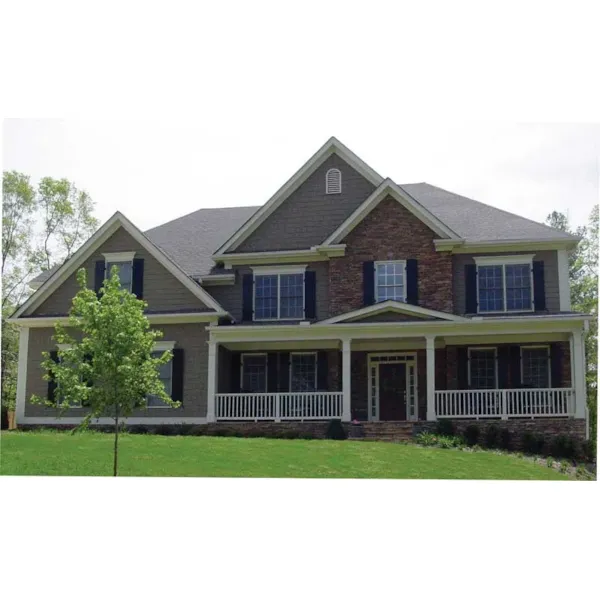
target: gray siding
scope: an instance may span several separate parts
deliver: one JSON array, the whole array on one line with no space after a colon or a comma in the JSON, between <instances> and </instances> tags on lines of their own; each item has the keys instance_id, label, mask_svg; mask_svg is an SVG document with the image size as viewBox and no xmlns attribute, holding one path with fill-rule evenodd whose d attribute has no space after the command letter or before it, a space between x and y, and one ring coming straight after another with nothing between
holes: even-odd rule
<instances>
[{"instance_id":1,"label":"gray siding","mask_svg":"<svg viewBox=\"0 0 600 600\"><path fill-rule=\"evenodd\" d=\"M104 260L102 252L119 252L136 251L136 258L144 258L144 299L148 304L148 310L163 311L174 310L200 310L208 308L185 287L152 256L133 239L124 229L120 228L82 265L87 270L88 287L94 287L94 269L96 260ZM79 289L75 272L48 298L31 314L38 316L43 315L55 316L67 314L71 306L71 301Z\"/></svg>"},{"instance_id":2,"label":"gray siding","mask_svg":"<svg viewBox=\"0 0 600 600\"><path fill-rule=\"evenodd\" d=\"M374 190L374 186L334 153L259 226L234 252L302 249L322 243ZM335 167L342 172L342 194L325 194L325 175L328 169Z\"/></svg>"},{"instance_id":3,"label":"gray siding","mask_svg":"<svg viewBox=\"0 0 600 600\"><path fill-rule=\"evenodd\" d=\"M239 322L242 320L242 282L244 274L252 273L250 266L236 267L235 281L235 285L212 286L207 289L213 298ZM329 264L327 261L308 263L307 270L315 271L316 279L317 320L322 320L328 317L329 293ZM362 285L359 281L358 285Z\"/></svg>"},{"instance_id":4,"label":"gray siding","mask_svg":"<svg viewBox=\"0 0 600 600\"><path fill-rule=\"evenodd\" d=\"M534 261L544 261L544 267L545 289L546 295L546 306L548 312L556 312L560 311L559 296L558 267L557 252L553 250L551 251L541 251L535 252ZM456 314L464 314L466 302L465 293L465 264L474 264L473 255L463 254L458 254L453 256L453 283L454 303ZM530 254L533 252L528 252L477 253L477 256L501 256L523 254Z\"/></svg>"},{"instance_id":5,"label":"gray siding","mask_svg":"<svg viewBox=\"0 0 600 600\"><path fill-rule=\"evenodd\" d=\"M208 343L208 334L205 330L205 323L197 324L163 325L154 328L163 331L162 341L176 341L175 347L184 349L184 393L182 407L175 409L166 408L142 409L137 410L130 416L163 418L168 417L205 417L207 404ZM47 398L48 383L43 379L44 372L40 364L43 360L42 352L56 350L56 343L51 339L54 332L54 328L31 328L29 336L29 347L28 351L25 417L54 417L58 414L56 409L40 405L31 404L29 400L33 394ZM69 417L81 417L85 409L71 409L62 416Z\"/></svg>"}]
</instances>

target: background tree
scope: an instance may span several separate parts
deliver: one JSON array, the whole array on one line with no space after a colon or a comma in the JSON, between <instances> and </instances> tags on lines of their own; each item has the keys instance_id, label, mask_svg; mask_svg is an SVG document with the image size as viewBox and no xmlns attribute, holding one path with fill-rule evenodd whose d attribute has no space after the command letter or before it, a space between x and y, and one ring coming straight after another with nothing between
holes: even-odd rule
<instances>
[{"instance_id":1,"label":"background tree","mask_svg":"<svg viewBox=\"0 0 600 600\"><path fill-rule=\"evenodd\" d=\"M599 209L597 204L590 214L587 226L578 226L574 231L570 228L567 216L555 211L547 216L546 223L555 228L578 236L582 238L577 248L569 253L569 271L571 287L571 298L572 310L593 315L590 321L589 331L585 335L584 340L586 351L586 369L587 399L590 418L590 438L595 442L597 435L597 387L598 345L598 277Z\"/></svg>"},{"instance_id":2,"label":"background tree","mask_svg":"<svg viewBox=\"0 0 600 600\"><path fill-rule=\"evenodd\" d=\"M2 343L1 374L1 400L3 409L13 409L15 401L18 352L18 329L5 321L31 293L28 283L41 272L61 264L71 256L83 242L97 229L98 221L93 215L94 204L86 192L78 190L74 184L65 179L43 178L35 188L30 181L30 177L16 171L5 171L3 175L2 226Z\"/></svg>"},{"instance_id":3,"label":"background tree","mask_svg":"<svg viewBox=\"0 0 600 600\"><path fill-rule=\"evenodd\" d=\"M80 289L73 300L67 326L56 325L54 338L57 343L68 345L68 349L58 350L58 363L45 351L42 365L46 372L44 378L55 383L55 400L33 396L31 401L59 408L59 414L80 403L88 409L78 430L87 428L93 418L113 417L115 425L113 476L118 474L118 442L120 419L131 415L134 408L146 406L147 395L155 395L171 407L180 406L168 396L159 377L158 367L172 360L172 353L168 350L158 357L152 357L154 341L162 336L162 332L150 329L150 324L144 313L147 303L120 287L117 265L112 267L110 279L105 281L99 295L87 288L85 268L76 273Z\"/></svg>"}]
</instances>

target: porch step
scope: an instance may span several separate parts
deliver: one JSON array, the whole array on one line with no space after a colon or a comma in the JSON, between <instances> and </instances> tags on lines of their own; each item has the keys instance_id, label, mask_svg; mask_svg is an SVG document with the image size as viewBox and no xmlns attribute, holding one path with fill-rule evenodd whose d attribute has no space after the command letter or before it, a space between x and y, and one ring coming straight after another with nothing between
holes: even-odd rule
<instances>
[{"instance_id":1,"label":"porch step","mask_svg":"<svg viewBox=\"0 0 600 600\"><path fill-rule=\"evenodd\" d=\"M385 422L378 422L364 423L362 426L364 433L363 440L380 441L401 441L410 440L413 434L414 422L400 421L395 422L389 421Z\"/></svg>"}]
</instances>

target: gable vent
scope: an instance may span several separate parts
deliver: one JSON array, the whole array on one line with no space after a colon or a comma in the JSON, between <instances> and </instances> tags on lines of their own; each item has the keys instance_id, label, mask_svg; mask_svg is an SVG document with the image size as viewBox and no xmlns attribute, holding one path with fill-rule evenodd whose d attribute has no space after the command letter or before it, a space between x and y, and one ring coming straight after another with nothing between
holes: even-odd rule
<instances>
[{"instance_id":1,"label":"gable vent","mask_svg":"<svg viewBox=\"0 0 600 600\"><path fill-rule=\"evenodd\" d=\"M341 193L342 189L342 181L341 170L334 168L327 170L326 177L326 194L337 194Z\"/></svg>"}]
</instances>

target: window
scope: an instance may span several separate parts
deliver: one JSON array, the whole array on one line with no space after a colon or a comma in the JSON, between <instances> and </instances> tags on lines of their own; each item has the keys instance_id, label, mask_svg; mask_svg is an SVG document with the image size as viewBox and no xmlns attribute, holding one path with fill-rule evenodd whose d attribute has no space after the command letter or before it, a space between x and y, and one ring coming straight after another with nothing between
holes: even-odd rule
<instances>
[{"instance_id":1,"label":"window","mask_svg":"<svg viewBox=\"0 0 600 600\"><path fill-rule=\"evenodd\" d=\"M496 348L469 348L468 352L469 360L469 387L472 389L497 389L497 357Z\"/></svg>"},{"instance_id":2,"label":"window","mask_svg":"<svg viewBox=\"0 0 600 600\"><path fill-rule=\"evenodd\" d=\"M304 276L305 266L300 268L296 267L284 269L280 272L275 272L271 266L271 272L264 272L259 268L254 268L254 320L304 319Z\"/></svg>"},{"instance_id":3,"label":"window","mask_svg":"<svg viewBox=\"0 0 600 600\"><path fill-rule=\"evenodd\" d=\"M63 398L60 390L60 386L57 381L55 393L55 397L57 406L63 405ZM82 406L81 400L78 402L70 402L70 408L81 408ZM67 344L59 344L58 346L59 350L67 350L71 349L71 345ZM57 362L62 363L64 362L64 358L57 354ZM82 381L80 378L80 382Z\"/></svg>"},{"instance_id":4,"label":"window","mask_svg":"<svg viewBox=\"0 0 600 600\"><path fill-rule=\"evenodd\" d=\"M290 392L311 392L316 390L316 353L291 353L290 381Z\"/></svg>"},{"instance_id":5,"label":"window","mask_svg":"<svg viewBox=\"0 0 600 600\"><path fill-rule=\"evenodd\" d=\"M136 252L123 252L121 253L105 253L105 277L107 280L110 276L112 267L116 265L119 269L119 276L121 288L131 292L132 288L133 270L133 259Z\"/></svg>"},{"instance_id":6,"label":"window","mask_svg":"<svg viewBox=\"0 0 600 600\"><path fill-rule=\"evenodd\" d=\"M532 311L533 294L532 263L533 255L520 255L505 257L474 257L477 266L478 312L493 312Z\"/></svg>"},{"instance_id":7,"label":"window","mask_svg":"<svg viewBox=\"0 0 600 600\"><path fill-rule=\"evenodd\" d=\"M241 361L242 376L241 379L241 391L248 393L265 393L267 390L267 354L242 354Z\"/></svg>"},{"instance_id":8,"label":"window","mask_svg":"<svg viewBox=\"0 0 600 600\"><path fill-rule=\"evenodd\" d=\"M388 300L393 300L404 302L406 298L405 287L405 283L406 261L381 261L375 263L375 298L376 302Z\"/></svg>"},{"instance_id":9,"label":"window","mask_svg":"<svg viewBox=\"0 0 600 600\"><path fill-rule=\"evenodd\" d=\"M341 171L336 168L332 168L327 171L326 176L326 194L337 194L341 193L342 189L342 178Z\"/></svg>"},{"instance_id":10,"label":"window","mask_svg":"<svg viewBox=\"0 0 600 600\"><path fill-rule=\"evenodd\" d=\"M158 367L160 380L164 386L166 394L171 398L172 392L172 360ZM170 408L169 405L164 402L156 395L150 394L147 398L147 406L150 408L160 408L165 407ZM153 358L158 358L164 353L165 349L161 350L156 350L151 353Z\"/></svg>"},{"instance_id":11,"label":"window","mask_svg":"<svg viewBox=\"0 0 600 600\"><path fill-rule=\"evenodd\" d=\"M521 378L524 386L535 388L546 388L551 387L550 378L550 355L548 346L539 346L535 347L521 347Z\"/></svg>"}]
</instances>

